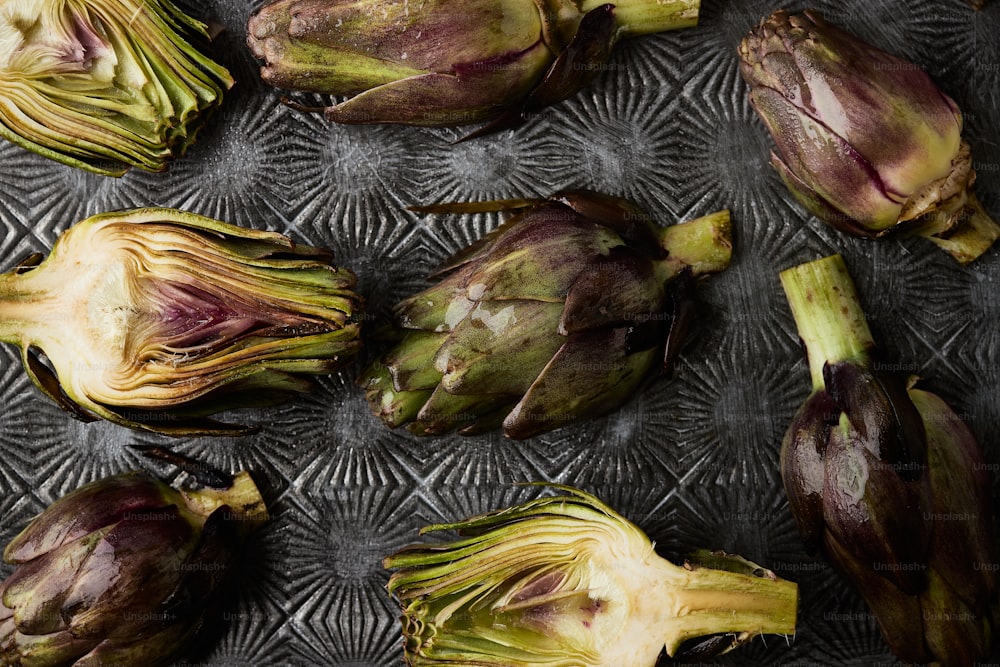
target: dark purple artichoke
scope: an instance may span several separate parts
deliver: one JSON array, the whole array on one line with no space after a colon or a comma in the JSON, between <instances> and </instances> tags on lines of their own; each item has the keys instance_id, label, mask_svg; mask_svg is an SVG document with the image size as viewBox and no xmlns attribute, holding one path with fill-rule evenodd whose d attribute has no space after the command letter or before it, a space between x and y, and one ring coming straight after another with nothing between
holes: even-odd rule
<instances>
[{"instance_id":1,"label":"dark purple artichoke","mask_svg":"<svg viewBox=\"0 0 1000 667\"><path fill-rule=\"evenodd\" d=\"M105 665L167 665L188 649L219 606L231 564L248 533L267 518L263 501L249 474L242 472L224 489L175 489L145 473L122 474L85 485L56 501L38 516L5 548L4 559L16 569L0 586L0 665L99 667Z\"/></svg>"},{"instance_id":2,"label":"dark purple artichoke","mask_svg":"<svg viewBox=\"0 0 1000 667\"><path fill-rule=\"evenodd\" d=\"M433 211L521 209L499 228L443 265L434 275L441 282L403 301L395 308L396 324L404 338L361 378L373 411L392 427L404 425L417 434L439 434L456 428L467 435L501 426L508 437L524 438L612 410L622 404L654 370L663 369L675 356L690 318L692 280L726 268L731 254L729 213L725 211L662 229L652 223L650 216L626 201L585 192L565 192L544 200L425 207Z\"/></svg>"},{"instance_id":3,"label":"dark purple artichoke","mask_svg":"<svg viewBox=\"0 0 1000 667\"><path fill-rule=\"evenodd\" d=\"M921 68L866 43L826 21L812 10L794 16L779 10L753 30L740 44L741 71L750 88L749 99L777 143L777 153L772 152L771 161L788 188L811 213L837 229L856 236L877 237L896 231L917 233L937 243L964 264L985 252L1000 234L1000 228L983 209L971 190L975 177L969 145L962 139L962 114L955 102L941 91Z\"/></svg>"},{"instance_id":4,"label":"dark purple artichoke","mask_svg":"<svg viewBox=\"0 0 1000 667\"><path fill-rule=\"evenodd\" d=\"M997 608L997 556L991 500L992 481L982 452L970 430L942 399L915 386L916 380L890 371L873 359L874 344L848 272L839 254L789 269L780 275L808 357L814 389L786 432L781 451L781 472L793 515L808 544L821 549L837 569L856 586L876 616L883 635L893 652L902 660L960 666L971 665L989 655Z\"/></svg>"},{"instance_id":5,"label":"dark purple artichoke","mask_svg":"<svg viewBox=\"0 0 1000 667\"><path fill-rule=\"evenodd\" d=\"M522 123L526 114L573 96L601 70L618 38L692 26L697 23L700 0L625 0L611 4L580 0L559 3L553 0L476 0L459 4L445 0L427 0L411 3L382 0L277 0L258 11L248 22L248 44L255 55L265 63L260 72L264 81L279 88L355 97L324 109L326 118L341 123L395 123L430 126L459 125L495 120L489 131Z\"/></svg>"}]
</instances>

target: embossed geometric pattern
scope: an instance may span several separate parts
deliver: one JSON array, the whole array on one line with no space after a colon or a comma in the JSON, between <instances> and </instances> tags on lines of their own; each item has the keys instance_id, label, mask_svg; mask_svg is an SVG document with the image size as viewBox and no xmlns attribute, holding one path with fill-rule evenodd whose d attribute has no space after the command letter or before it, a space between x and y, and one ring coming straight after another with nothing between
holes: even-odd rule
<instances>
[{"instance_id":1,"label":"embossed geometric pattern","mask_svg":"<svg viewBox=\"0 0 1000 667\"><path fill-rule=\"evenodd\" d=\"M0 536L5 544L32 516L63 493L105 475L146 466L173 478L169 465L145 461L131 445L167 445L222 469L251 469L269 505L271 521L251 538L238 567L236 592L214 641L186 665L388 667L402 663L398 609L386 591L382 557L418 539L419 527L504 507L551 491L520 482L543 481L574 485L596 494L648 532L662 554L676 560L701 547L737 552L800 584L800 626L795 638L766 637L716 662L727 665L896 665L859 597L801 543L784 496L778 466L780 437L809 390L808 372L778 278L779 270L835 252L844 254L888 363L920 376L951 403L983 443L991 470L1000 470L1000 250L995 248L966 269L920 239L890 239L877 243L844 237L801 210L767 162L772 141L747 101L736 58L736 45L751 27L782 4L776 0L704 0L698 28L622 42L587 90L539 113L524 127L469 142L458 141L474 128L344 127L283 105L280 92L261 83L245 42L245 21L264 0L184 0L182 7L221 31L209 49L238 80L193 147L164 174L130 173L119 179L91 176L0 142L0 268L6 270L27 254L47 251L61 231L88 215L112 209L156 205L183 208L332 249L338 263L355 270L366 303L367 351L339 374L317 379L315 392L283 407L240 410L227 418L262 425L251 437L170 440L99 423L83 424L64 414L30 386L14 348L0 347ZM387 429L371 415L355 380L383 343L374 335L397 300L426 286L425 275L448 256L500 224L501 215L422 215L406 209L415 204L547 195L561 189L585 187L631 198L666 225L728 207L732 214L735 246L731 268L700 287L702 310L695 332L669 376L655 379L617 412L518 443L494 434L426 439ZM817 0L813 6L858 35L922 65L963 108L981 201L1000 216L1000 1L977 13L958 0ZM321 95L295 95L306 106L332 103Z\"/></svg>"}]
</instances>

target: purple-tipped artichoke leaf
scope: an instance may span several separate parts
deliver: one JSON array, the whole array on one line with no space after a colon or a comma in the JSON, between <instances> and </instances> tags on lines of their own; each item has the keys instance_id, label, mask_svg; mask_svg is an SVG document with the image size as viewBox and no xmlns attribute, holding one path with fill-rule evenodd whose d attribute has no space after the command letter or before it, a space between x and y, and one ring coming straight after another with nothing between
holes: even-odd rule
<instances>
[{"instance_id":1,"label":"purple-tipped artichoke leaf","mask_svg":"<svg viewBox=\"0 0 1000 667\"><path fill-rule=\"evenodd\" d=\"M859 433L859 441L884 466L895 467L901 477L906 480L919 479L926 469L926 436L922 418L906 391L906 380L901 376L876 372L869 367L850 362L840 362L826 365L824 369L824 381L831 398L846 415L851 425Z\"/></svg>"},{"instance_id":2,"label":"purple-tipped artichoke leaf","mask_svg":"<svg viewBox=\"0 0 1000 667\"><path fill-rule=\"evenodd\" d=\"M927 478L917 481L905 481L899 474L897 466L881 461L868 450L867 445L854 430L844 431L844 421L833 429L826 449L823 514L828 531L849 549L858 562L887 578L906 593L918 593L926 584L926 567L930 530L924 518L928 508L924 500L929 487Z\"/></svg>"},{"instance_id":3,"label":"purple-tipped artichoke leaf","mask_svg":"<svg viewBox=\"0 0 1000 667\"><path fill-rule=\"evenodd\" d=\"M161 601L173 594L185 574L182 566L198 538L192 526L175 505L157 510L148 510L126 516L105 534L82 565L64 602L64 608L71 617L69 628L76 637L129 637L139 627L148 623L147 613L152 613ZM134 612L133 619L124 619L116 611L126 608Z\"/></svg>"},{"instance_id":4,"label":"purple-tipped artichoke leaf","mask_svg":"<svg viewBox=\"0 0 1000 667\"><path fill-rule=\"evenodd\" d=\"M652 216L636 204L625 199L585 190L564 190L552 195L549 199L563 204L585 218L594 220L614 230L630 246L639 252L645 252L649 257L662 258L664 251L655 230Z\"/></svg>"},{"instance_id":5,"label":"purple-tipped artichoke leaf","mask_svg":"<svg viewBox=\"0 0 1000 667\"><path fill-rule=\"evenodd\" d=\"M825 525L823 514L823 492L825 481L825 462L824 457L831 430L831 419L840 413L825 391L813 392L796 414L783 439L780 455L780 464L782 477L791 512L808 550L812 552L820 547Z\"/></svg>"},{"instance_id":6,"label":"purple-tipped artichoke leaf","mask_svg":"<svg viewBox=\"0 0 1000 667\"><path fill-rule=\"evenodd\" d=\"M919 596L905 593L891 581L873 570L869 564L859 560L830 533L826 533L823 540L825 552L835 567L852 581L875 616L888 645L897 656L923 663L930 660L924 641L924 623Z\"/></svg>"},{"instance_id":7,"label":"purple-tipped artichoke leaf","mask_svg":"<svg viewBox=\"0 0 1000 667\"><path fill-rule=\"evenodd\" d=\"M976 665L984 655L988 655L993 624L992 613L987 607L976 608L968 606L935 568L929 571L927 593L921 597L925 643L933 655L945 658L948 665ZM968 568L970 564L966 563L964 567Z\"/></svg>"},{"instance_id":8,"label":"purple-tipped artichoke leaf","mask_svg":"<svg viewBox=\"0 0 1000 667\"><path fill-rule=\"evenodd\" d=\"M578 275L568 291L557 331L563 335L606 326L619 326L631 323L637 317L657 318L665 300L663 284L657 279L647 258L640 256L626 246L613 247L607 256L599 256L586 270Z\"/></svg>"},{"instance_id":9,"label":"purple-tipped artichoke leaf","mask_svg":"<svg viewBox=\"0 0 1000 667\"><path fill-rule=\"evenodd\" d=\"M19 567L5 580L2 601L4 606L13 610L14 619L18 632L31 635L52 633L67 629L62 612L63 604L78 571L106 531L96 532L65 544L43 554Z\"/></svg>"},{"instance_id":10,"label":"purple-tipped artichoke leaf","mask_svg":"<svg viewBox=\"0 0 1000 667\"><path fill-rule=\"evenodd\" d=\"M933 522L932 537L932 566L954 592L973 610L981 612L998 591L994 565L997 561L997 549L990 508L992 483L989 467L977 442L968 427L942 399L932 393L912 388L910 393L917 408L924 417L927 434L928 462L933 502L930 514Z\"/></svg>"},{"instance_id":11,"label":"purple-tipped artichoke leaf","mask_svg":"<svg viewBox=\"0 0 1000 667\"><path fill-rule=\"evenodd\" d=\"M629 354L625 353L627 331L622 328L579 333L569 336L566 342L552 358L504 421L504 434L513 439L523 439L551 429L555 424L603 414L623 404L637 387L648 378L649 370L661 356L660 350L654 349Z\"/></svg>"},{"instance_id":12,"label":"purple-tipped artichoke leaf","mask_svg":"<svg viewBox=\"0 0 1000 667\"><path fill-rule=\"evenodd\" d=\"M4 561L16 564L25 563L119 520L127 513L159 508L174 501L168 499L171 492L164 484L144 473L136 473L116 477L85 485L55 501L8 544L4 552Z\"/></svg>"},{"instance_id":13,"label":"purple-tipped artichoke leaf","mask_svg":"<svg viewBox=\"0 0 1000 667\"><path fill-rule=\"evenodd\" d=\"M567 99L588 85L600 71L600 66L609 60L615 43L618 28L614 14L614 4L604 4L586 13L580 21L577 32L551 65L543 78L527 97L525 106L528 111L535 111Z\"/></svg>"},{"instance_id":14,"label":"purple-tipped artichoke leaf","mask_svg":"<svg viewBox=\"0 0 1000 667\"><path fill-rule=\"evenodd\" d=\"M772 150L770 161L771 165L777 171L785 186L802 206L810 213L833 227L846 233L862 237L880 236L880 232L874 232L857 221L849 217L827 201L789 169L787 165Z\"/></svg>"},{"instance_id":15,"label":"purple-tipped artichoke leaf","mask_svg":"<svg viewBox=\"0 0 1000 667\"><path fill-rule=\"evenodd\" d=\"M659 316L668 317L668 328L664 348L662 368L661 373L669 376L673 371L674 364L695 325L696 316L698 312L698 302L694 287L695 281L690 272L686 270L673 280L669 289L667 308Z\"/></svg>"},{"instance_id":16,"label":"purple-tipped artichoke leaf","mask_svg":"<svg viewBox=\"0 0 1000 667\"><path fill-rule=\"evenodd\" d=\"M569 286L581 270L576 258L590 256L595 258L608 254L611 249L622 244L622 240L610 230L576 218L567 208L561 206L553 214L536 219L525 218L519 233L514 232L498 240L468 281L468 297L475 300L512 299L535 299L556 302L565 299Z\"/></svg>"},{"instance_id":17,"label":"purple-tipped artichoke leaf","mask_svg":"<svg viewBox=\"0 0 1000 667\"><path fill-rule=\"evenodd\" d=\"M809 116L779 93L769 88L754 88L750 94L750 100L777 143L779 155L792 173L820 198L847 217L858 220L866 227L875 230L888 229L896 224L902 207L902 200L893 198L887 192L876 169L842 137L816 119Z\"/></svg>"},{"instance_id":18,"label":"purple-tipped artichoke leaf","mask_svg":"<svg viewBox=\"0 0 1000 667\"><path fill-rule=\"evenodd\" d=\"M369 89L346 101L324 110L324 117L334 122L352 124L391 123L437 126L461 125L484 121L503 112L512 97L523 96L535 83L535 77L525 77L525 71L544 70L552 56L545 43L539 40L534 46L507 59L470 63L453 72L443 73L434 72L407 77Z\"/></svg>"}]
</instances>

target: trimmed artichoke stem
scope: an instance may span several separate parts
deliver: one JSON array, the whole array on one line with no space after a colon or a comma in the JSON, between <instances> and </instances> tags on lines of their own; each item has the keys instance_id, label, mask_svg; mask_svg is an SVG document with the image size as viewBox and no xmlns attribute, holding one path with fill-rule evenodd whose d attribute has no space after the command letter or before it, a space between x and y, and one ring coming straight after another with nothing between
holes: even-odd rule
<instances>
[{"instance_id":1,"label":"trimmed artichoke stem","mask_svg":"<svg viewBox=\"0 0 1000 667\"><path fill-rule=\"evenodd\" d=\"M874 343L853 282L842 258L837 254L783 271L780 276L801 340L806 349L814 391L824 389L823 371L825 364L849 360L866 361Z\"/></svg>"},{"instance_id":2,"label":"trimmed artichoke stem","mask_svg":"<svg viewBox=\"0 0 1000 667\"><path fill-rule=\"evenodd\" d=\"M268 517L265 503L255 483L247 471L242 471L235 475L231 486L224 489L211 488L195 489L181 488L180 492L184 499L188 509L204 520L221 507L227 506L232 518L240 520L241 531L245 536L265 523Z\"/></svg>"},{"instance_id":3,"label":"trimmed artichoke stem","mask_svg":"<svg viewBox=\"0 0 1000 667\"><path fill-rule=\"evenodd\" d=\"M690 267L693 276L697 277L703 275L720 272L728 266L732 253L731 230L731 218L728 210L723 210L686 222L669 226L663 229L660 234L660 241L663 248L669 253L667 259L660 264L661 277L666 282L680 274L684 269Z\"/></svg>"},{"instance_id":4,"label":"trimmed artichoke stem","mask_svg":"<svg viewBox=\"0 0 1000 667\"><path fill-rule=\"evenodd\" d=\"M986 252L1000 236L1000 225L987 213L978 199L970 192L968 196L966 215L955 232L943 237L935 235L933 230L923 231L917 230L917 234L930 240L949 253L962 265L968 264Z\"/></svg>"},{"instance_id":5,"label":"trimmed artichoke stem","mask_svg":"<svg viewBox=\"0 0 1000 667\"><path fill-rule=\"evenodd\" d=\"M619 28L619 35L623 38L697 26L700 6L700 0L619 0L614 3L614 15ZM579 11L586 13L605 4L609 4L607 0L582 0Z\"/></svg>"},{"instance_id":6,"label":"trimmed artichoke stem","mask_svg":"<svg viewBox=\"0 0 1000 667\"><path fill-rule=\"evenodd\" d=\"M797 584L770 576L756 576L724 570L689 565L682 569L663 561L669 575L664 577L662 590L653 590L647 594L657 597L667 596L673 598L676 616L667 621L668 629L664 642L668 655L673 656L684 642L691 639L726 633L775 634L790 635L795 633L797 606Z\"/></svg>"}]
</instances>

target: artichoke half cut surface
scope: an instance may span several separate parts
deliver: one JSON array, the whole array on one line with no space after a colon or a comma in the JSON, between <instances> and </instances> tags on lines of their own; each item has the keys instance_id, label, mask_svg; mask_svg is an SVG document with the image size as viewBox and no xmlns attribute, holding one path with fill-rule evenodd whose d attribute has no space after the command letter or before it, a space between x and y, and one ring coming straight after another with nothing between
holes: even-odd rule
<instances>
[{"instance_id":1,"label":"artichoke half cut surface","mask_svg":"<svg viewBox=\"0 0 1000 667\"><path fill-rule=\"evenodd\" d=\"M312 388L306 376L333 372L360 347L359 326L354 319L363 302L353 291L356 280L352 271L332 265L327 251L295 244L282 234L242 228L191 213L171 209L153 208L100 214L76 224L60 236L47 259L36 257L0 277L0 340L20 346L25 369L38 388L77 417L87 421L100 418L133 428L175 435L247 433L246 427L218 422L208 416L230 409L272 404Z\"/></svg>"}]
</instances>

